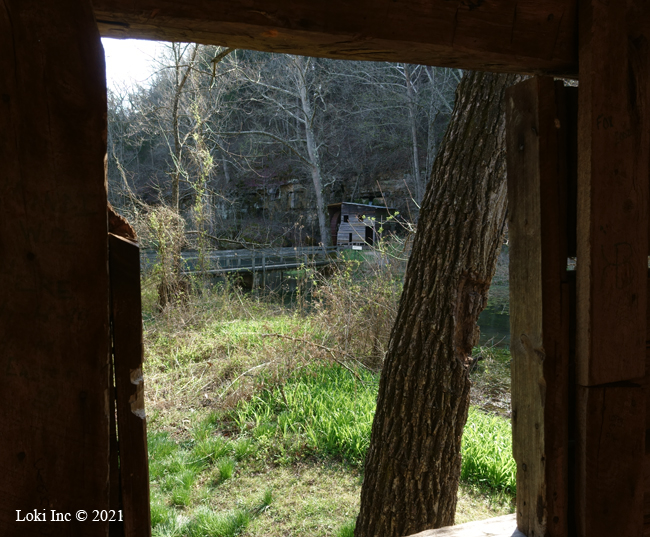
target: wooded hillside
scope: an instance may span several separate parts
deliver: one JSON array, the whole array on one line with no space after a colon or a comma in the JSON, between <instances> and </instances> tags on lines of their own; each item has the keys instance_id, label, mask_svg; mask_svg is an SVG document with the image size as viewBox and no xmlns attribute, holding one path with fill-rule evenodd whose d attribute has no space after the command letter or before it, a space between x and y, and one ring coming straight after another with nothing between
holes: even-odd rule
<instances>
[{"instance_id":1,"label":"wooded hillside","mask_svg":"<svg viewBox=\"0 0 650 537\"><path fill-rule=\"evenodd\" d=\"M178 206L190 230L200 229L225 241L251 241L289 245L328 240L326 204L344 201L392 205L413 221L417 218L417 210L453 106L454 91L463 73L459 70L379 62L340 61L227 49L219 47L171 43L159 59L159 68L147 87L109 91L109 199L122 213L131 214L153 205Z\"/></svg>"}]
</instances>

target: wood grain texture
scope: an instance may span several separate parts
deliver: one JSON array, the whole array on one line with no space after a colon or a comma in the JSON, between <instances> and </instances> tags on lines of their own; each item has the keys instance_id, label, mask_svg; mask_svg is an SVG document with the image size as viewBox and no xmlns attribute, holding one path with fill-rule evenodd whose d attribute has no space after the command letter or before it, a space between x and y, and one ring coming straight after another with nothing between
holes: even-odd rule
<instances>
[{"instance_id":1,"label":"wood grain texture","mask_svg":"<svg viewBox=\"0 0 650 537\"><path fill-rule=\"evenodd\" d=\"M578 206L578 280L577 376L579 385L590 386L634 379L645 376L646 279L648 248L648 184L650 137L650 117L648 110L649 59L647 33L638 25L649 20L650 5L642 0L627 2L603 2L591 0L583 2L581 16Z\"/></svg>"},{"instance_id":2,"label":"wood grain texture","mask_svg":"<svg viewBox=\"0 0 650 537\"><path fill-rule=\"evenodd\" d=\"M556 83L550 78L532 78L508 89L506 110L507 130L510 254L510 307L511 319L513 452L517 465L517 526L529 537L563 537L568 535L568 422L569 368L569 289L566 270L567 234L567 147L565 89L561 82Z\"/></svg>"},{"instance_id":3,"label":"wood grain texture","mask_svg":"<svg viewBox=\"0 0 650 537\"><path fill-rule=\"evenodd\" d=\"M115 391L113 363L111 359L109 365L110 366L109 379L110 385L108 398L110 434L109 443L109 508L117 512L122 508L120 484L119 455L117 432ZM124 526L123 521L117 520L109 521L109 537L124 537Z\"/></svg>"},{"instance_id":4,"label":"wood grain texture","mask_svg":"<svg viewBox=\"0 0 650 537\"><path fill-rule=\"evenodd\" d=\"M140 258L138 244L109 233L109 262L111 297L111 316L117 409L120 464L120 478L124 516L124 537L146 537L151 535L149 494L149 482L144 401L144 385L142 367L143 351L140 278Z\"/></svg>"},{"instance_id":5,"label":"wood grain texture","mask_svg":"<svg viewBox=\"0 0 650 537\"><path fill-rule=\"evenodd\" d=\"M177 41L189 41L240 48L345 59L394 61L492 71L567 74L577 74L577 0L504 0L500 1L436 0L376 0L316 2L312 0L250 0L243 2L215 0L93 0L96 15L102 36Z\"/></svg>"},{"instance_id":6,"label":"wood grain texture","mask_svg":"<svg viewBox=\"0 0 650 537\"><path fill-rule=\"evenodd\" d=\"M103 54L90 3L83 0L63 0L45 3L37 0L3 0L0 4L0 214L0 384L0 536L42 535L76 537L106 536L108 523L16 523L17 511L52 510L75 513L78 509L107 509L109 500L109 424L108 420L109 352L106 190L104 179L104 157L106 153L106 92Z\"/></svg>"},{"instance_id":7,"label":"wood grain texture","mask_svg":"<svg viewBox=\"0 0 650 537\"><path fill-rule=\"evenodd\" d=\"M506 515L499 517L466 523L432 530L427 530L408 537L527 537L516 528L516 515Z\"/></svg>"},{"instance_id":8,"label":"wood grain texture","mask_svg":"<svg viewBox=\"0 0 650 537\"><path fill-rule=\"evenodd\" d=\"M638 386L578 387L577 392L578 437L577 447L576 519L579 537L610 537L614 536L639 537L643 534L644 512L643 505L644 475L643 469L645 430L645 404L643 390Z\"/></svg>"},{"instance_id":9,"label":"wood grain texture","mask_svg":"<svg viewBox=\"0 0 650 537\"><path fill-rule=\"evenodd\" d=\"M650 535L650 375L647 372L644 378L638 381L641 386L643 391L645 402L645 443L644 466L643 472L644 474L644 502L643 506L644 522L644 535ZM646 372L650 371L650 311L646 316ZM648 271L648 294L650 294L650 268ZM648 303L650 303L650 296L649 299Z\"/></svg>"}]
</instances>

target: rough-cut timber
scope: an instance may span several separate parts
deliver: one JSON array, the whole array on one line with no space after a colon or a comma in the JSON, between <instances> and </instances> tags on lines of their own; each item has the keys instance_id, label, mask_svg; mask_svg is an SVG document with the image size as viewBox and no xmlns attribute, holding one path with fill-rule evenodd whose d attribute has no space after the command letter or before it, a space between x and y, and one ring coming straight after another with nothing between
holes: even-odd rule
<instances>
[{"instance_id":1,"label":"rough-cut timber","mask_svg":"<svg viewBox=\"0 0 650 537\"><path fill-rule=\"evenodd\" d=\"M106 191L104 177L104 158L106 151L106 92L103 54L90 3L84 0L3 0L0 4L0 272L0 432L0 536L106 536L109 523L17 522L17 510L24 514L51 510L74 513L80 510L107 509L109 500L109 427L107 402L109 385L109 336Z\"/></svg>"},{"instance_id":2,"label":"rough-cut timber","mask_svg":"<svg viewBox=\"0 0 650 537\"><path fill-rule=\"evenodd\" d=\"M567 155L569 124L567 120L565 92L570 89L550 78L532 78L510 88L507 93L507 133L510 263L510 307L512 368L512 416L514 457L517 463L517 526L527 537L568 537L569 376L570 292L566 267L568 237L567 222L568 166Z\"/></svg>"},{"instance_id":3,"label":"rough-cut timber","mask_svg":"<svg viewBox=\"0 0 650 537\"><path fill-rule=\"evenodd\" d=\"M94 0L95 12L102 35L110 37L130 37L171 41L189 41L240 48L345 59L394 61L492 71L565 74L577 74L577 0L428 0L364 0L360 1L256 0L237 2L226 0Z\"/></svg>"},{"instance_id":4,"label":"rough-cut timber","mask_svg":"<svg viewBox=\"0 0 650 537\"><path fill-rule=\"evenodd\" d=\"M648 179L650 151L650 120L648 96L650 61L647 25L650 20L650 5L646 1L608 2L585 0L580 9L580 82L579 123L578 228L576 366L577 382L576 519L579 536L598 537L617 535L637 537L643 534L644 447L646 438L644 393L635 383L645 377L648 244Z\"/></svg>"},{"instance_id":5,"label":"rough-cut timber","mask_svg":"<svg viewBox=\"0 0 650 537\"><path fill-rule=\"evenodd\" d=\"M644 516L644 536L650 536L650 375L647 374L650 372L650 311L646 316L646 375L641 382L645 400L645 444L644 467L644 506L643 510ZM650 268L648 271L648 292L650 295Z\"/></svg>"},{"instance_id":6,"label":"rough-cut timber","mask_svg":"<svg viewBox=\"0 0 650 537\"><path fill-rule=\"evenodd\" d=\"M580 54L578 216L578 260L577 267L578 317L576 362L578 383L584 386L596 385L639 378L645 375L646 276L648 264L648 182L650 147L650 120L648 96L649 73L648 34L638 25L650 21L650 4L642 0L623 2L589 0L582 3L580 26L581 48Z\"/></svg>"},{"instance_id":7,"label":"rough-cut timber","mask_svg":"<svg viewBox=\"0 0 650 537\"><path fill-rule=\"evenodd\" d=\"M478 329L476 321L485 304L502 239L506 209L504 92L516 77L473 72L466 75L459 86L456 105L422 205L416 236L406 275L404 288L383 369L361 495L361 507L355 530L355 537L402 537L422 530L453 525L461 460L460 454L462 431L467 417L470 384L468 370L472 348L477 341Z\"/></svg>"},{"instance_id":8,"label":"rough-cut timber","mask_svg":"<svg viewBox=\"0 0 650 537\"><path fill-rule=\"evenodd\" d=\"M576 519L579 537L610 537L614 536L641 537L644 529L643 490L643 469L645 438L645 402L642 389L637 386L620 386L586 387L579 386L577 392L577 416L578 430L577 453Z\"/></svg>"},{"instance_id":9,"label":"rough-cut timber","mask_svg":"<svg viewBox=\"0 0 650 537\"><path fill-rule=\"evenodd\" d=\"M120 472L125 537L146 537L151 535L149 492L149 483L143 374L142 370L143 352L140 276L140 253L138 245L125 238L109 234L109 256L111 303L111 317L117 410L119 442Z\"/></svg>"}]
</instances>

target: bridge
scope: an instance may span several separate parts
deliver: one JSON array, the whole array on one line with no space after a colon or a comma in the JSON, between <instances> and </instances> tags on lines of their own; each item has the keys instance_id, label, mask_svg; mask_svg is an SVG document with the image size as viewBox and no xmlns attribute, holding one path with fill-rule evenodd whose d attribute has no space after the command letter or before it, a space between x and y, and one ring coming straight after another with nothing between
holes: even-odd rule
<instances>
[{"instance_id":1,"label":"bridge","mask_svg":"<svg viewBox=\"0 0 650 537\"><path fill-rule=\"evenodd\" d=\"M205 255L207 270L201 270L199 266L200 258L197 251L185 251L181 253L183 269L183 274L188 276L209 274L215 276L239 273L251 274L254 280L260 274L264 283L268 272L294 270L305 266L314 267L325 266L335 262L340 248L334 247L303 247L299 248L285 247L283 248L221 250L211 250ZM153 250L142 250L141 255L141 268L153 267L158 261L158 254Z\"/></svg>"}]
</instances>

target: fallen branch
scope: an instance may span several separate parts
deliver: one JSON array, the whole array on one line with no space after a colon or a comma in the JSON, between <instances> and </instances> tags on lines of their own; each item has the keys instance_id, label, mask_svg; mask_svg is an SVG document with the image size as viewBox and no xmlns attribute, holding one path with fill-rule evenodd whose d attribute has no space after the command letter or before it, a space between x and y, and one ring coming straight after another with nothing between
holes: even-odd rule
<instances>
[{"instance_id":1,"label":"fallen branch","mask_svg":"<svg viewBox=\"0 0 650 537\"><path fill-rule=\"evenodd\" d=\"M241 378L245 376L249 373L254 370L268 365L274 362L270 361L253 367L249 369L240 375L227 386L222 392L219 396L219 399L222 399L223 397L232 386Z\"/></svg>"},{"instance_id":2,"label":"fallen branch","mask_svg":"<svg viewBox=\"0 0 650 537\"><path fill-rule=\"evenodd\" d=\"M216 242L223 242L235 244L239 245L243 247L243 249L254 250L257 248L267 248L271 247L271 243L253 243L241 240L236 240L224 238L220 238L209 234L198 231L186 231L185 234L204 234L204 236Z\"/></svg>"}]
</instances>

